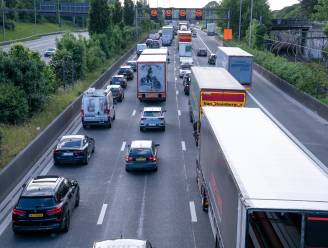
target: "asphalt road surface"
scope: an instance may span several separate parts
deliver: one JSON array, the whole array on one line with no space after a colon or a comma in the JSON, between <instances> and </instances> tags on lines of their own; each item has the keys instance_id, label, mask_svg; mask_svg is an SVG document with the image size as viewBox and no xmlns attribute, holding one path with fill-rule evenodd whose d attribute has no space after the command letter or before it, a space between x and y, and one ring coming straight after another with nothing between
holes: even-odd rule
<instances>
[{"instance_id":1,"label":"asphalt road surface","mask_svg":"<svg viewBox=\"0 0 328 248\"><path fill-rule=\"evenodd\" d=\"M183 94L182 82L178 75L178 60L176 40L170 48L171 62L168 66L168 96L166 102L155 104L162 106L167 110L166 117L167 126L165 132L140 132L138 124L140 112L144 106L149 106L153 104L140 103L136 97L136 80L129 81L123 102L116 105L116 119L111 129L94 128L85 130L80 128L80 119L76 119L76 131L94 137L96 141L96 151L88 166L52 166L52 162L47 162L49 169L46 173L61 175L79 180L81 190L81 203L71 217L71 227L68 233L60 234L14 235L9 224L10 216L8 211L6 221L0 217L0 247L91 247L94 241L124 237L133 238L148 239L157 248L185 248L196 247L203 248L214 247L214 242L207 214L202 211L195 176L196 147L192 135L192 127L189 121L188 106L188 97ZM260 105L265 108L292 133L324 163L328 164L327 146L328 142L327 122L323 120L277 89L264 79L255 73L253 88L248 96L247 107L256 107ZM159 168L157 173L129 173L125 171L124 160L126 152L125 145L135 139L151 139L160 144L159 151ZM193 49L206 46L214 53L219 43L212 37L208 37L203 31L198 31L198 37L193 39ZM207 58L194 56L195 65L207 66ZM45 161L51 161L51 152Z\"/></svg>"}]
</instances>

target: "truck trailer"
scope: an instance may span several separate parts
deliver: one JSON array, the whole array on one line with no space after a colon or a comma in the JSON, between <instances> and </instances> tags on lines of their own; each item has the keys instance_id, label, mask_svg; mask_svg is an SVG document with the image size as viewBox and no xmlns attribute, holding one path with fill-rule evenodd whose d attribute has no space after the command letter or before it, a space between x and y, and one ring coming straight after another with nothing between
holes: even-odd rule
<instances>
[{"instance_id":1,"label":"truck trailer","mask_svg":"<svg viewBox=\"0 0 328 248\"><path fill-rule=\"evenodd\" d=\"M160 47L162 48L150 49L145 49L142 53L142 55L166 55L167 57L167 63L170 63L169 53L169 49L168 51L167 47Z\"/></svg>"},{"instance_id":2,"label":"truck trailer","mask_svg":"<svg viewBox=\"0 0 328 248\"><path fill-rule=\"evenodd\" d=\"M137 61L137 96L140 101L149 100L157 100L164 101L166 100L167 92L167 55L141 55Z\"/></svg>"},{"instance_id":3,"label":"truck trailer","mask_svg":"<svg viewBox=\"0 0 328 248\"><path fill-rule=\"evenodd\" d=\"M239 83L229 72L222 68L214 67L197 67L193 66L191 69L191 79L189 101L189 107L190 121L193 123L195 131L199 132L199 126L201 118L202 111L202 107L207 105L214 106L227 106L244 107L246 104L246 92L245 88L241 85Z\"/></svg>"},{"instance_id":4,"label":"truck trailer","mask_svg":"<svg viewBox=\"0 0 328 248\"><path fill-rule=\"evenodd\" d=\"M207 35L210 36L214 36L216 32L215 33L216 29L215 31L216 27L216 24L214 23L207 23Z\"/></svg>"},{"instance_id":5,"label":"truck trailer","mask_svg":"<svg viewBox=\"0 0 328 248\"><path fill-rule=\"evenodd\" d=\"M328 195L327 191L328 179L326 172L307 154L274 122L259 109L255 108L238 108L226 107L218 108L207 106L203 108L204 115L202 119L200 141L198 158L196 163L198 183L202 189L202 194L206 199L202 202L208 202L208 213L211 227L216 243L216 247L236 247L241 248L248 247L275 248L290 247L301 248L328 247Z\"/></svg>"},{"instance_id":6,"label":"truck trailer","mask_svg":"<svg viewBox=\"0 0 328 248\"><path fill-rule=\"evenodd\" d=\"M246 89L251 89L252 80L253 60L253 56L247 52L237 47L218 47L216 65L224 68L230 72L240 83L246 87Z\"/></svg>"},{"instance_id":7,"label":"truck trailer","mask_svg":"<svg viewBox=\"0 0 328 248\"><path fill-rule=\"evenodd\" d=\"M192 57L192 42L179 42L179 46L178 48L179 52L179 56L182 57Z\"/></svg>"},{"instance_id":8,"label":"truck trailer","mask_svg":"<svg viewBox=\"0 0 328 248\"><path fill-rule=\"evenodd\" d=\"M163 26L162 31L162 38L161 36L163 46L170 46L174 37L174 30L173 26Z\"/></svg>"},{"instance_id":9,"label":"truck trailer","mask_svg":"<svg viewBox=\"0 0 328 248\"><path fill-rule=\"evenodd\" d=\"M178 42L192 42L192 35L191 31L178 31Z\"/></svg>"}]
</instances>

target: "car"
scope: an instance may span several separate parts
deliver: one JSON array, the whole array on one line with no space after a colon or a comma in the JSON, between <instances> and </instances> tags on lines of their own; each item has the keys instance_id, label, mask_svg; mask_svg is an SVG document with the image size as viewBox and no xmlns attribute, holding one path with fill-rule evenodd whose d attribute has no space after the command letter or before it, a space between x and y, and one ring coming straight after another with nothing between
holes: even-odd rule
<instances>
[{"instance_id":1,"label":"car","mask_svg":"<svg viewBox=\"0 0 328 248\"><path fill-rule=\"evenodd\" d=\"M180 66L179 73L179 77L182 78L183 78L184 75L188 73L191 73L191 65L188 63L182 63Z\"/></svg>"},{"instance_id":2,"label":"car","mask_svg":"<svg viewBox=\"0 0 328 248\"><path fill-rule=\"evenodd\" d=\"M106 91L111 91L115 103L118 102L122 102L124 98L124 92L123 88L119 85L109 85L106 87Z\"/></svg>"},{"instance_id":3,"label":"car","mask_svg":"<svg viewBox=\"0 0 328 248\"><path fill-rule=\"evenodd\" d=\"M207 49L205 48L199 48L197 52L197 56L201 56L206 57L207 55Z\"/></svg>"},{"instance_id":4,"label":"car","mask_svg":"<svg viewBox=\"0 0 328 248\"><path fill-rule=\"evenodd\" d=\"M53 56L56 52L56 48L48 48L44 53L44 57L49 57Z\"/></svg>"},{"instance_id":5,"label":"car","mask_svg":"<svg viewBox=\"0 0 328 248\"><path fill-rule=\"evenodd\" d=\"M160 107L144 107L143 111L142 111L139 124L140 130L141 131L143 131L147 129L159 129L163 131L165 131L165 118L164 113L167 112Z\"/></svg>"},{"instance_id":6,"label":"car","mask_svg":"<svg viewBox=\"0 0 328 248\"><path fill-rule=\"evenodd\" d=\"M128 145L128 149L126 159L126 171L137 170L152 170L156 171L158 168L158 150L159 144L155 144L152 140L135 140L131 142L131 145Z\"/></svg>"},{"instance_id":7,"label":"car","mask_svg":"<svg viewBox=\"0 0 328 248\"><path fill-rule=\"evenodd\" d=\"M161 47L161 43L160 40L153 40L152 45L151 49L152 48L160 48Z\"/></svg>"},{"instance_id":8,"label":"car","mask_svg":"<svg viewBox=\"0 0 328 248\"><path fill-rule=\"evenodd\" d=\"M153 40L154 39L147 39L145 43L146 44L148 48L152 48Z\"/></svg>"},{"instance_id":9,"label":"car","mask_svg":"<svg viewBox=\"0 0 328 248\"><path fill-rule=\"evenodd\" d=\"M120 247L129 248L152 248L152 247L151 243L147 240L128 239L117 239L115 240L108 240L97 242L94 243L93 248L116 248Z\"/></svg>"},{"instance_id":10,"label":"car","mask_svg":"<svg viewBox=\"0 0 328 248\"><path fill-rule=\"evenodd\" d=\"M123 75L116 75L112 76L112 77L110 81L110 85L118 85L122 87L122 88L126 88L127 86L127 80L125 76Z\"/></svg>"},{"instance_id":11,"label":"car","mask_svg":"<svg viewBox=\"0 0 328 248\"><path fill-rule=\"evenodd\" d=\"M213 65L217 64L216 63L216 54L211 53L208 59L208 64Z\"/></svg>"},{"instance_id":12,"label":"car","mask_svg":"<svg viewBox=\"0 0 328 248\"><path fill-rule=\"evenodd\" d=\"M133 70L132 70L131 66L125 65L127 66L121 66L118 72L118 75L124 75L127 79L128 80L133 80L134 78Z\"/></svg>"},{"instance_id":13,"label":"car","mask_svg":"<svg viewBox=\"0 0 328 248\"><path fill-rule=\"evenodd\" d=\"M15 205L12 211L12 229L14 233L18 233L30 231L58 231L67 232L70 227L70 220L74 208L79 207L80 197L80 189L78 181L58 176L39 176L32 179L23 185L23 189L16 204Z\"/></svg>"},{"instance_id":14,"label":"car","mask_svg":"<svg viewBox=\"0 0 328 248\"><path fill-rule=\"evenodd\" d=\"M188 73L184 75L183 80L184 91L185 95L189 95L190 91L191 75L191 73Z\"/></svg>"},{"instance_id":15,"label":"car","mask_svg":"<svg viewBox=\"0 0 328 248\"><path fill-rule=\"evenodd\" d=\"M68 164L79 163L88 164L91 157L95 150L95 140L87 135L64 135L60 140L53 152L53 159L55 165L64 164Z\"/></svg>"},{"instance_id":16,"label":"car","mask_svg":"<svg viewBox=\"0 0 328 248\"><path fill-rule=\"evenodd\" d=\"M129 60L131 61L127 61L127 65L131 66L131 67L135 73L137 69L137 61L133 60Z\"/></svg>"},{"instance_id":17,"label":"car","mask_svg":"<svg viewBox=\"0 0 328 248\"><path fill-rule=\"evenodd\" d=\"M197 37L197 32L195 31L193 32L192 33L192 37Z\"/></svg>"}]
</instances>

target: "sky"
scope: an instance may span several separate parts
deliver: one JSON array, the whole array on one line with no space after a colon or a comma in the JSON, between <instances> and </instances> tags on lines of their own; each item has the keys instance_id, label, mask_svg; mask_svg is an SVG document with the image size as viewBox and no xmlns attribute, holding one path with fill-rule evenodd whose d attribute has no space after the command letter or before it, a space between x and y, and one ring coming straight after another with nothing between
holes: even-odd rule
<instances>
[{"instance_id":1,"label":"sky","mask_svg":"<svg viewBox=\"0 0 328 248\"><path fill-rule=\"evenodd\" d=\"M212 0L149 0L150 7L156 7L158 3L159 8L160 7L172 7L181 8L185 7L190 8L200 8L207 4L207 3L211 1ZM269 2L271 10L278 10L283 8L287 6L294 5L292 4L298 3L298 0L271 0L267 1ZM251 1L249 0L242 0L245 1ZM216 1L219 2L221 1Z\"/></svg>"}]
</instances>

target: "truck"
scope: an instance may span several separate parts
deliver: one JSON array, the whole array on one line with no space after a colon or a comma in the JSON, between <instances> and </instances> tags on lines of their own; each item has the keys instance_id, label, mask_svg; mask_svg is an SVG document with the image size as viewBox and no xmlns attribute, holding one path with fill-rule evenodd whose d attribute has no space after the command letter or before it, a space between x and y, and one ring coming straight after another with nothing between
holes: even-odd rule
<instances>
[{"instance_id":1,"label":"truck","mask_svg":"<svg viewBox=\"0 0 328 248\"><path fill-rule=\"evenodd\" d=\"M179 42L179 46L178 48L179 52L179 56L182 57L192 57L192 42Z\"/></svg>"},{"instance_id":2,"label":"truck","mask_svg":"<svg viewBox=\"0 0 328 248\"><path fill-rule=\"evenodd\" d=\"M142 53L142 55L166 55L167 57L167 63L170 63L169 52L169 50L165 47L160 47L162 48L152 49L145 49Z\"/></svg>"},{"instance_id":3,"label":"truck","mask_svg":"<svg viewBox=\"0 0 328 248\"><path fill-rule=\"evenodd\" d=\"M241 85L239 83L229 72L222 68L214 67L201 67L193 66L191 69L191 79L189 101L189 110L190 120L193 124L195 132L199 133L200 122L202 113L202 108L207 105L214 106L225 106L244 107L246 104L246 92L245 88Z\"/></svg>"},{"instance_id":4,"label":"truck","mask_svg":"<svg viewBox=\"0 0 328 248\"><path fill-rule=\"evenodd\" d=\"M189 23L186 21L182 21L180 22L179 23L179 30L188 30L189 26Z\"/></svg>"},{"instance_id":5,"label":"truck","mask_svg":"<svg viewBox=\"0 0 328 248\"><path fill-rule=\"evenodd\" d=\"M165 46L170 46L174 37L174 30L173 26L164 26L162 29L162 38L161 36L162 41L162 45Z\"/></svg>"},{"instance_id":6,"label":"truck","mask_svg":"<svg viewBox=\"0 0 328 248\"><path fill-rule=\"evenodd\" d=\"M207 35L210 36L214 36L216 32L215 31L216 27L215 23L207 23Z\"/></svg>"},{"instance_id":7,"label":"truck","mask_svg":"<svg viewBox=\"0 0 328 248\"><path fill-rule=\"evenodd\" d=\"M167 93L167 55L140 55L137 61L137 98L141 101L147 100L151 100L166 101Z\"/></svg>"},{"instance_id":8,"label":"truck","mask_svg":"<svg viewBox=\"0 0 328 248\"><path fill-rule=\"evenodd\" d=\"M246 89L250 89L252 82L253 60L253 55L237 47L218 47L217 52L216 66L222 67L229 71L241 84L245 86Z\"/></svg>"},{"instance_id":9,"label":"truck","mask_svg":"<svg viewBox=\"0 0 328 248\"><path fill-rule=\"evenodd\" d=\"M324 166L319 164L308 154L285 132L283 128L257 108L239 108L225 107L219 108L207 106L202 109L204 114L202 119L200 141L196 163L197 181L201 188L203 202L206 203L211 228L215 239L216 247L234 247L238 248L251 247L294 247L311 248L328 247L328 195L326 190L328 186L328 178Z\"/></svg>"},{"instance_id":10,"label":"truck","mask_svg":"<svg viewBox=\"0 0 328 248\"><path fill-rule=\"evenodd\" d=\"M178 34L178 42L192 42L192 35L191 31L179 31Z\"/></svg>"}]
</instances>

